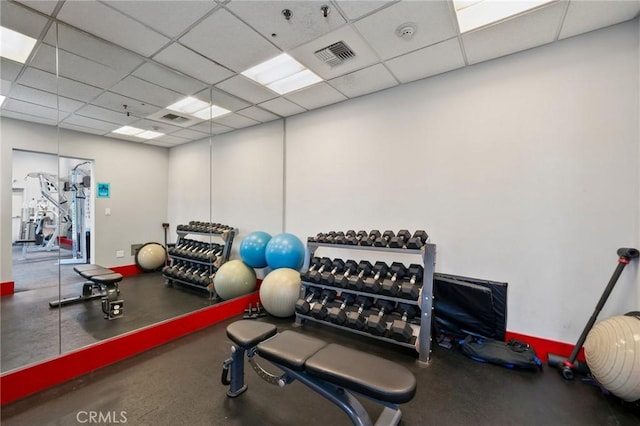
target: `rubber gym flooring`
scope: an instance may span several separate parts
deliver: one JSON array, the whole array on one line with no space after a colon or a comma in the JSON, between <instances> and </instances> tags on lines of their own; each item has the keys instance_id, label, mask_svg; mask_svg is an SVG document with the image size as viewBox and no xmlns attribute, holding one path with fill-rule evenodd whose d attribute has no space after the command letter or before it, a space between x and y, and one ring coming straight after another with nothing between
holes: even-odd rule
<instances>
[{"instance_id":1,"label":"rubber gym flooring","mask_svg":"<svg viewBox=\"0 0 640 426\"><path fill-rule=\"evenodd\" d=\"M135 425L342 425L351 424L342 411L298 382L279 388L264 382L248 367L244 373L249 390L234 400L226 397L226 387L220 383L222 362L229 357L231 342L226 338L225 327L237 318L221 323L82 377L2 407L2 426L45 425L76 425L87 420L87 412L93 411L113 416L120 423ZM412 401L401 406L403 414L401 425L640 425L640 414L615 398L603 395L599 388L577 381L565 382L556 371L546 367L543 372L515 371L496 366L474 362L455 351L435 346L431 365L426 368L417 367L415 351L310 323L297 329L320 338L379 355L403 365L413 371L418 380L417 394ZM260 318L277 324L280 330L294 327L291 319ZM374 421L382 408L366 400L361 400Z\"/></svg>"}]
</instances>

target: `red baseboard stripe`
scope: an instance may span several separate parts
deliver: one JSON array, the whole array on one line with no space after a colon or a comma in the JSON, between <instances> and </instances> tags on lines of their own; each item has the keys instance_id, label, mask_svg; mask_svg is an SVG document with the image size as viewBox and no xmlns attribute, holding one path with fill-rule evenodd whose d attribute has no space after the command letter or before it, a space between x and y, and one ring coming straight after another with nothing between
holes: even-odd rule
<instances>
[{"instance_id":1,"label":"red baseboard stripe","mask_svg":"<svg viewBox=\"0 0 640 426\"><path fill-rule=\"evenodd\" d=\"M15 288L14 281L7 281L9 282L4 282L0 283L0 296L5 296L14 294Z\"/></svg>"},{"instance_id":2,"label":"red baseboard stripe","mask_svg":"<svg viewBox=\"0 0 640 426\"><path fill-rule=\"evenodd\" d=\"M512 338L526 342L534 348L539 358L546 362L549 354L550 353L568 358L573 349L574 345L567 343L550 340L507 331L506 336L507 341ZM585 361L583 348L578 354L577 360L584 362Z\"/></svg>"},{"instance_id":3,"label":"red baseboard stripe","mask_svg":"<svg viewBox=\"0 0 640 426\"><path fill-rule=\"evenodd\" d=\"M255 304L259 298L258 292L254 293L169 320L111 338L39 363L9 371L0 375L0 405L4 405L64 382L130 357L242 313L249 303Z\"/></svg>"},{"instance_id":4,"label":"red baseboard stripe","mask_svg":"<svg viewBox=\"0 0 640 426\"><path fill-rule=\"evenodd\" d=\"M143 272L137 265L133 264L131 265L126 265L110 267L108 269L114 270L113 271L121 274L126 277L143 273Z\"/></svg>"}]
</instances>

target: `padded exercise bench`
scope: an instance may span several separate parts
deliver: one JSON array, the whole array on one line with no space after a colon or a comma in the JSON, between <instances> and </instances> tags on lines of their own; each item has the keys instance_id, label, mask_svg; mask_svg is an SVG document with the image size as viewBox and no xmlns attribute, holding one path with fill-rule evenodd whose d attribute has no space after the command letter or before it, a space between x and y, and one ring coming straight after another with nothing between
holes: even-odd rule
<instances>
[{"instance_id":1,"label":"padded exercise bench","mask_svg":"<svg viewBox=\"0 0 640 426\"><path fill-rule=\"evenodd\" d=\"M226 394L230 397L237 397L248 388L244 383L244 354L247 353L249 362L259 376L270 383L283 387L296 379L335 404L347 414L354 425L373 425L366 411L354 394L364 397L385 407L375 424L380 425L397 425L402 415L398 405L409 401L414 397L416 390L416 380L414 375L406 368L385 359L336 344L329 344L320 339L289 330L278 333L275 325L249 320L240 320L229 325L226 330L226 334L235 344L232 348L232 356L223 363L222 383L230 386ZM266 371L256 363L254 358L256 354L283 371L282 375L274 375Z\"/></svg>"},{"instance_id":2,"label":"padded exercise bench","mask_svg":"<svg viewBox=\"0 0 640 426\"><path fill-rule=\"evenodd\" d=\"M74 271L89 281L83 284L82 295L49 302L50 307L64 306L97 298L101 298L102 304L102 309L105 314L105 318L110 320L119 318L123 316L123 307L124 301L118 299L120 291L117 284L123 279L122 275L111 270L98 265L90 264L83 264L74 267Z\"/></svg>"}]
</instances>

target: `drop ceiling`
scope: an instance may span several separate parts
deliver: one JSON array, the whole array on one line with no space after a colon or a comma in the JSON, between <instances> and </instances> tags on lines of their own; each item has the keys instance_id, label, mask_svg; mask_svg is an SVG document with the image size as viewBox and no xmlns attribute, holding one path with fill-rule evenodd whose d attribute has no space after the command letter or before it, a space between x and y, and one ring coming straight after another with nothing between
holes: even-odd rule
<instances>
[{"instance_id":1,"label":"drop ceiling","mask_svg":"<svg viewBox=\"0 0 640 426\"><path fill-rule=\"evenodd\" d=\"M37 39L37 45L24 65L2 58L0 68L1 94L6 96L0 115L129 141L169 147L304 112L591 31L639 17L640 1L558 0L494 24L461 35L451 0L356 1L352 0L260 1L235 0L199 1L1 1L1 25ZM282 96L242 76L241 72L284 51L324 79L320 83ZM210 121L173 123L165 119L167 106L189 95L233 111ZM314 53L337 42L344 42L356 55L332 67ZM167 134L149 141L112 132L124 125ZM414 30L411 38L401 37L398 31L408 25ZM287 8L293 13L287 21L282 12ZM326 17L321 7L328 6Z\"/></svg>"}]
</instances>

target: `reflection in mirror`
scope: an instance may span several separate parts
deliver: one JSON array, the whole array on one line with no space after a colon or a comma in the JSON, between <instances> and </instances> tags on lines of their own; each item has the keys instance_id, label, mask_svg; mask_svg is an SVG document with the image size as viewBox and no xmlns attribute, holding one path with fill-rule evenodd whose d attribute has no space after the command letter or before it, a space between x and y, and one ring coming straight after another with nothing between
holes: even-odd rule
<instances>
[{"instance_id":1,"label":"reflection in mirror","mask_svg":"<svg viewBox=\"0 0 640 426\"><path fill-rule=\"evenodd\" d=\"M2 298L2 372L212 305L211 292L169 285L161 270L142 273L136 265L137 249L146 243L176 244L180 237L176 228L192 221L225 224L238 231L228 253L229 260L239 260L239 246L244 235L259 229L274 235L283 231L283 160L284 142L283 121L263 112L265 125L237 112L251 109L251 104L211 86L199 73L192 77L175 70L181 67L159 62L34 11L24 4L2 2L3 14L6 8L17 8L42 24L35 53L25 66L2 61L3 79L10 78L12 87L2 108L2 194L10 194L12 149L60 155L52 169L68 203L82 204L84 212L75 212L58 232L58 243L64 247L47 276L56 284L47 291L30 290L27 306L16 305L25 292ZM169 106L187 96L206 102L209 117L182 123L168 122ZM114 291L108 292L114 282L99 282L77 271L81 262L101 266L123 276ZM101 297L82 299L98 291L113 295L114 301L122 301L121 317L106 320ZM7 233L2 232L2 282L14 280L9 253L15 248ZM118 133L125 126L163 135L150 139ZM3 195L3 230L11 227L11 202ZM221 242L208 229L202 239L211 244ZM77 303L49 305L65 298L81 298ZM225 108L229 113L214 117L211 106ZM61 13L76 6L73 1L62 4ZM14 313L29 314L26 321ZM216 270L207 264L209 277ZM257 271L258 279L265 275L265 271Z\"/></svg>"}]
</instances>

